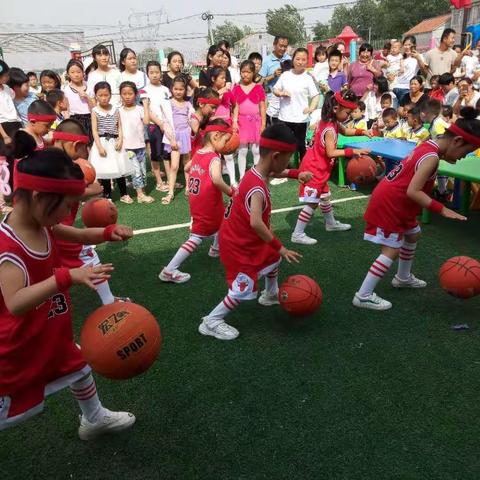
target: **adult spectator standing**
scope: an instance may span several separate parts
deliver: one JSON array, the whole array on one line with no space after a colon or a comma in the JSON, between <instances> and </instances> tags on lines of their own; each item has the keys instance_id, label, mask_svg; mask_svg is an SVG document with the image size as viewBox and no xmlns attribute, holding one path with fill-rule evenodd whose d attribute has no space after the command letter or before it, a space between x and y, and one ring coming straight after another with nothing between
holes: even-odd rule
<instances>
[{"instance_id":1,"label":"adult spectator standing","mask_svg":"<svg viewBox=\"0 0 480 480\"><path fill-rule=\"evenodd\" d=\"M453 106L453 110L454 114L459 115L461 108L466 106L476 108L477 103L480 98L480 93L474 90L473 85L473 81L467 77L463 77L458 83L459 96Z\"/></svg>"},{"instance_id":2,"label":"adult spectator standing","mask_svg":"<svg viewBox=\"0 0 480 480\"><path fill-rule=\"evenodd\" d=\"M229 54L230 56L231 63L231 67L237 70L239 66L238 59L233 53L233 49L230 44L227 40L223 40L218 43L218 47Z\"/></svg>"},{"instance_id":3,"label":"adult spectator standing","mask_svg":"<svg viewBox=\"0 0 480 480\"><path fill-rule=\"evenodd\" d=\"M199 76L199 86L208 87L212 87L211 71L216 67L223 67L224 55L224 51L217 45L211 45L207 53L206 63L207 67L201 70ZM229 70L226 70L226 76L227 84L232 82L231 76Z\"/></svg>"},{"instance_id":4,"label":"adult spectator standing","mask_svg":"<svg viewBox=\"0 0 480 480\"><path fill-rule=\"evenodd\" d=\"M273 44L273 52L263 59L262 67L259 73L262 78L266 90L269 107L269 111L267 111L267 124L269 125L277 121L279 112L280 104L279 98L275 97L273 93L273 89L279 78L282 73L282 63L291 59L287 52L289 41L287 37L283 36L275 36Z\"/></svg>"},{"instance_id":5,"label":"adult spectator standing","mask_svg":"<svg viewBox=\"0 0 480 480\"><path fill-rule=\"evenodd\" d=\"M427 82L429 87L430 78L434 75L441 75L448 72L453 74L460 65L464 54L463 51L457 54L453 49L456 33L453 29L448 28L443 31L439 47L434 48L428 51L424 55L424 71L427 75Z\"/></svg>"},{"instance_id":6,"label":"adult spectator standing","mask_svg":"<svg viewBox=\"0 0 480 480\"><path fill-rule=\"evenodd\" d=\"M373 59L373 46L367 43L364 43L360 46L359 51L358 60L350 64L348 72L348 80L350 88L360 99L374 83L374 78L381 76L383 72L382 71L379 62Z\"/></svg>"},{"instance_id":7,"label":"adult spectator standing","mask_svg":"<svg viewBox=\"0 0 480 480\"><path fill-rule=\"evenodd\" d=\"M404 56L403 66L404 66L403 72L396 76L392 86L393 92L400 103L403 97L409 93L410 89L410 81L416 76L418 71L426 69L422 55L416 51L416 39L414 35L409 35L404 38L402 43Z\"/></svg>"}]
</instances>

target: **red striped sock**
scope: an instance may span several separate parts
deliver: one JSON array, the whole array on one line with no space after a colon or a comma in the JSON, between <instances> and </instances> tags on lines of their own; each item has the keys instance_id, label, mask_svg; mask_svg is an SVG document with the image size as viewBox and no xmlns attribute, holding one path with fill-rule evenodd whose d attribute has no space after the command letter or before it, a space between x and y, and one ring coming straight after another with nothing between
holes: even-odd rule
<instances>
[{"instance_id":1,"label":"red striped sock","mask_svg":"<svg viewBox=\"0 0 480 480\"><path fill-rule=\"evenodd\" d=\"M399 256L399 261L398 266L397 277L403 280L405 280L409 278L411 274L411 269L415 255L416 248L417 244L404 241L400 249Z\"/></svg>"},{"instance_id":2,"label":"red striped sock","mask_svg":"<svg viewBox=\"0 0 480 480\"><path fill-rule=\"evenodd\" d=\"M363 283L358 292L360 296L365 297L371 295L375 289L375 288L378 283L388 271L392 264L393 260L386 256L382 254L373 262L365 278Z\"/></svg>"},{"instance_id":3,"label":"red striped sock","mask_svg":"<svg viewBox=\"0 0 480 480\"><path fill-rule=\"evenodd\" d=\"M181 265L196 249L202 242L203 238L192 234L189 238L179 249L168 265L164 268L168 272L172 272L178 269Z\"/></svg>"},{"instance_id":4,"label":"red striped sock","mask_svg":"<svg viewBox=\"0 0 480 480\"><path fill-rule=\"evenodd\" d=\"M307 205L305 206L304 206L299 215L297 221L296 226L294 232L296 234L303 234L314 213L314 209Z\"/></svg>"},{"instance_id":5,"label":"red striped sock","mask_svg":"<svg viewBox=\"0 0 480 480\"><path fill-rule=\"evenodd\" d=\"M335 219L333 211L333 207L330 201L321 201L320 204L320 208L327 224L333 224L335 223Z\"/></svg>"},{"instance_id":6,"label":"red striped sock","mask_svg":"<svg viewBox=\"0 0 480 480\"><path fill-rule=\"evenodd\" d=\"M234 298L227 294L223 300L215 307L205 319L206 323L211 327L215 326L224 321L225 316L229 314L233 310L240 304L240 301Z\"/></svg>"},{"instance_id":7,"label":"red striped sock","mask_svg":"<svg viewBox=\"0 0 480 480\"><path fill-rule=\"evenodd\" d=\"M78 402L84 416L89 422L95 423L100 415L104 412L104 410L98 396L95 381L90 373L88 376L72 384L70 388L75 398Z\"/></svg>"}]
</instances>

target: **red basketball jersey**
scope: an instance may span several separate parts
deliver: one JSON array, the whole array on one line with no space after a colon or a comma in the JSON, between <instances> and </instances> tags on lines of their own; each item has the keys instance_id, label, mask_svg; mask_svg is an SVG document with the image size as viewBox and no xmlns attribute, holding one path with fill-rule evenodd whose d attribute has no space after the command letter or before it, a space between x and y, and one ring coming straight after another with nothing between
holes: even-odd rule
<instances>
[{"instance_id":1,"label":"red basketball jersey","mask_svg":"<svg viewBox=\"0 0 480 480\"><path fill-rule=\"evenodd\" d=\"M211 177L211 170L212 162L220 160L216 152L203 152L200 150L193 156L190 169L189 186L188 185L190 210L193 221L191 231L195 234L203 236L209 236L218 232L223 219L224 211L223 197L222 193L214 184Z\"/></svg>"},{"instance_id":2,"label":"red basketball jersey","mask_svg":"<svg viewBox=\"0 0 480 480\"><path fill-rule=\"evenodd\" d=\"M407 157L382 179L373 192L366 211L364 217L368 224L380 227L387 233L400 233L408 227L417 215L421 214L421 207L407 196L407 190L421 162L427 157L434 156L439 160L438 152L440 148L432 139L421 144ZM436 170L422 188L425 193L430 194L433 188L436 175Z\"/></svg>"},{"instance_id":3,"label":"red basketball jersey","mask_svg":"<svg viewBox=\"0 0 480 480\"><path fill-rule=\"evenodd\" d=\"M56 243L63 265L69 268L77 268L83 265L79 258L83 245L81 244L69 242L63 240L55 239ZM81 203L77 202L73 206L69 215L61 223L68 226L73 226L80 204Z\"/></svg>"},{"instance_id":4,"label":"red basketball jersey","mask_svg":"<svg viewBox=\"0 0 480 480\"><path fill-rule=\"evenodd\" d=\"M219 241L220 251L220 257L223 264L247 265L251 268L263 266L274 256L279 254L260 238L250 225L250 204L252 195L258 192L262 194L264 200L262 218L263 222L270 228L271 203L270 194L266 182L258 171L253 166L245 175L240 183L238 192L232 199L226 210L224 220L220 229Z\"/></svg>"},{"instance_id":5,"label":"red basketball jersey","mask_svg":"<svg viewBox=\"0 0 480 480\"><path fill-rule=\"evenodd\" d=\"M73 338L70 298L67 290L57 292L35 309L21 316L14 316L7 308L2 295L0 295L0 397L36 385L45 385L69 373L82 369L86 365ZM54 268L61 266L52 234L48 229L43 229L47 245L47 252L37 252L30 249L16 234L7 223L8 217L0 225L0 263L9 262L14 264L23 271L26 286L34 285L52 276Z\"/></svg>"},{"instance_id":6,"label":"red basketball jersey","mask_svg":"<svg viewBox=\"0 0 480 480\"><path fill-rule=\"evenodd\" d=\"M315 133L313 146L308 149L300 165L300 171L303 172L307 171L312 172L314 176L311 181L306 184L300 186L300 196L303 196L303 189L306 187L318 188L326 184L330 178L331 172L335 162L335 159L328 158L326 151L326 143L325 141L326 133L330 131L334 134L334 141L336 146L338 135L338 122L328 122L320 121Z\"/></svg>"}]
</instances>

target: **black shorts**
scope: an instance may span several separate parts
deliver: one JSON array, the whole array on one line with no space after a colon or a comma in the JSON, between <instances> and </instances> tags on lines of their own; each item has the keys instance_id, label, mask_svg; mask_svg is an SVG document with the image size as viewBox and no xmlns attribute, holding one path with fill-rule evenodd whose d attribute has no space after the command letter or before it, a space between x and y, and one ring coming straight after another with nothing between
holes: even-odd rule
<instances>
[{"instance_id":1,"label":"black shorts","mask_svg":"<svg viewBox=\"0 0 480 480\"><path fill-rule=\"evenodd\" d=\"M163 137L163 133L157 125L148 125L148 136L150 144L151 154L151 161L159 162L163 160L170 160L170 154L164 151Z\"/></svg>"}]
</instances>

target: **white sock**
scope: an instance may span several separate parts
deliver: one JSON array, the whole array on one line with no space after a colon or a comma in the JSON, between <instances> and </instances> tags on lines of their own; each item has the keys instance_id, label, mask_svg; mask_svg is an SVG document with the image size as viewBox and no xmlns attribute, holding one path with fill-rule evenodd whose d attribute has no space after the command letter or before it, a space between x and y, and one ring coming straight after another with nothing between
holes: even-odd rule
<instances>
[{"instance_id":1,"label":"white sock","mask_svg":"<svg viewBox=\"0 0 480 480\"><path fill-rule=\"evenodd\" d=\"M224 321L224 317L237 307L240 303L240 301L231 297L227 294L225 298L213 309L207 317L205 317L205 322L207 323L208 327L213 328Z\"/></svg>"},{"instance_id":2,"label":"white sock","mask_svg":"<svg viewBox=\"0 0 480 480\"><path fill-rule=\"evenodd\" d=\"M335 224L335 219L333 211L333 207L330 201L329 200L325 201L320 200L320 207L325 219L326 224L332 225Z\"/></svg>"},{"instance_id":3,"label":"white sock","mask_svg":"<svg viewBox=\"0 0 480 480\"><path fill-rule=\"evenodd\" d=\"M257 165L260 159L259 149L259 145L257 144L251 144L251 150L253 155L253 159L254 165Z\"/></svg>"},{"instance_id":4,"label":"white sock","mask_svg":"<svg viewBox=\"0 0 480 480\"><path fill-rule=\"evenodd\" d=\"M115 302L115 298L112 292L111 292L108 280L104 280L97 283L94 282L96 289L97 293L99 296L101 300L103 305L111 304Z\"/></svg>"},{"instance_id":5,"label":"white sock","mask_svg":"<svg viewBox=\"0 0 480 480\"><path fill-rule=\"evenodd\" d=\"M265 280L265 287L267 294L271 296L279 294L278 293L278 274L279 270L278 267L271 272L266 275Z\"/></svg>"},{"instance_id":6,"label":"white sock","mask_svg":"<svg viewBox=\"0 0 480 480\"><path fill-rule=\"evenodd\" d=\"M246 169L247 159L248 147L244 145L243 145L239 148L238 153L238 161L239 175L240 179L242 179L245 173Z\"/></svg>"},{"instance_id":7,"label":"white sock","mask_svg":"<svg viewBox=\"0 0 480 480\"><path fill-rule=\"evenodd\" d=\"M437 180L438 190L440 194L442 194L446 193L447 189L448 180L448 176L437 176Z\"/></svg>"},{"instance_id":8,"label":"white sock","mask_svg":"<svg viewBox=\"0 0 480 480\"><path fill-rule=\"evenodd\" d=\"M234 160L233 155L225 155L225 162L228 173L230 185L232 185L236 184L235 173L235 164Z\"/></svg>"},{"instance_id":9,"label":"white sock","mask_svg":"<svg viewBox=\"0 0 480 480\"><path fill-rule=\"evenodd\" d=\"M202 242L204 240L200 237L192 234L189 238L179 249L168 265L164 268L166 272L172 272L178 269L181 265L195 250Z\"/></svg>"},{"instance_id":10,"label":"white sock","mask_svg":"<svg viewBox=\"0 0 480 480\"><path fill-rule=\"evenodd\" d=\"M216 233L213 237L212 248L218 251L219 249L218 233Z\"/></svg>"},{"instance_id":11,"label":"white sock","mask_svg":"<svg viewBox=\"0 0 480 480\"><path fill-rule=\"evenodd\" d=\"M392 264L393 260L386 256L381 254L373 263L368 272L358 292L361 297L367 297L373 293L378 283L388 271Z\"/></svg>"},{"instance_id":12,"label":"white sock","mask_svg":"<svg viewBox=\"0 0 480 480\"><path fill-rule=\"evenodd\" d=\"M404 240L401 248L399 254L399 261L398 266L397 277L402 280L406 280L410 277L411 273L411 269L413 262L415 254L417 243L409 243Z\"/></svg>"},{"instance_id":13,"label":"white sock","mask_svg":"<svg viewBox=\"0 0 480 480\"><path fill-rule=\"evenodd\" d=\"M89 422L94 423L105 413L106 409L102 406L97 393L95 381L92 375L90 373L89 375L72 384L70 387L74 397L78 402L80 408L84 416Z\"/></svg>"},{"instance_id":14,"label":"white sock","mask_svg":"<svg viewBox=\"0 0 480 480\"><path fill-rule=\"evenodd\" d=\"M299 215L296 224L294 232L294 234L303 234L314 213L314 209L308 205L304 206Z\"/></svg>"}]
</instances>

